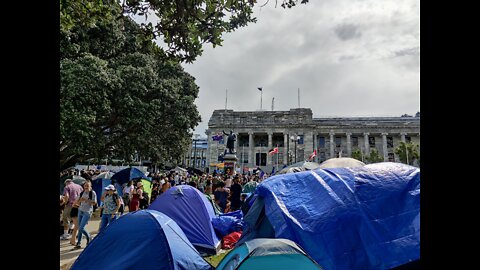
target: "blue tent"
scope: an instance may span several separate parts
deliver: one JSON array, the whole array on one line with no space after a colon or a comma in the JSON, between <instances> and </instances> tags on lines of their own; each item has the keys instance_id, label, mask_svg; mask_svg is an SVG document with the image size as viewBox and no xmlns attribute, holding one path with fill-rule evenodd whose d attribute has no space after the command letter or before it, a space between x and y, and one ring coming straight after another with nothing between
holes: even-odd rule
<instances>
[{"instance_id":1,"label":"blue tent","mask_svg":"<svg viewBox=\"0 0 480 270\"><path fill-rule=\"evenodd\" d=\"M205 196L197 189L188 185L179 185L171 188L159 196L148 208L159 211L167 215L178 224L192 244L196 247L199 252L209 254L216 254L220 247L221 241L216 235L213 227L211 221L215 216L214 210L211 204Z\"/></svg>"},{"instance_id":2,"label":"blue tent","mask_svg":"<svg viewBox=\"0 0 480 270\"><path fill-rule=\"evenodd\" d=\"M92 241L80 255L72 266L71 270L100 269L161 269L188 270L192 269L205 270L213 270L214 268L205 261L197 252L188 240L178 225L167 216L154 210L139 210L123 216L108 226L96 237Z\"/></svg>"},{"instance_id":3,"label":"blue tent","mask_svg":"<svg viewBox=\"0 0 480 270\"><path fill-rule=\"evenodd\" d=\"M295 243L287 239L277 239L259 238L257 239L250 240L237 247L228 253L217 266L216 270L261 270L265 269L286 270L296 269L309 270L319 270L323 269L313 260Z\"/></svg>"},{"instance_id":4,"label":"blue tent","mask_svg":"<svg viewBox=\"0 0 480 270\"><path fill-rule=\"evenodd\" d=\"M122 170L114 174L110 179L115 180L121 185L128 182L129 180L140 179L149 179L145 176L143 172L136 168L132 167L130 167Z\"/></svg>"},{"instance_id":5,"label":"blue tent","mask_svg":"<svg viewBox=\"0 0 480 270\"><path fill-rule=\"evenodd\" d=\"M260 237L289 239L301 245L311 257L327 270L360 269L388 269L420 259L420 170L415 167L397 163L384 162L353 168L317 169L310 171L274 176L262 182L255 191L256 199L244 218L246 227L237 246L248 240Z\"/></svg>"}]
</instances>

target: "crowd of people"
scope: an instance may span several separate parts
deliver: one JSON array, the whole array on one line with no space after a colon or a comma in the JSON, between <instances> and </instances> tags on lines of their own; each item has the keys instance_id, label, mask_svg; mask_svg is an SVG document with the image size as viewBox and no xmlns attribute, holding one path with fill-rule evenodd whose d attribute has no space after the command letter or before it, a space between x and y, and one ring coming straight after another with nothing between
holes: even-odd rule
<instances>
[{"instance_id":1,"label":"crowd of people","mask_svg":"<svg viewBox=\"0 0 480 270\"><path fill-rule=\"evenodd\" d=\"M82 236L86 237L87 246L91 239L91 235L84 229L95 211L100 211L101 222L99 228L99 232L127 211L131 212L147 208L159 196L173 186L187 184L196 188L214 202L214 207L221 213L227 213L241 209L247 193L253 192L257 184L267 178L268 174L219 174L215 173L211 174L204 173L200 175L176 172L156 173L150 174L151 182L151 194L146 193L141 179L131 180L122 186L121 197L116 189L114 180L103 190L102 194L96 194L92 187L92 180L102 171L96 170L83 170L79 171L63 171L60 176L66 179L63 193L60 197L60 217L63 230L60 240L70 240L70 244L76 249L81 249ZM87 180L81 185L74 183L72 178L75 173L81 176ZM97 206L97 196L100 196L101 205Z\"/></svg>"}]
</instances>

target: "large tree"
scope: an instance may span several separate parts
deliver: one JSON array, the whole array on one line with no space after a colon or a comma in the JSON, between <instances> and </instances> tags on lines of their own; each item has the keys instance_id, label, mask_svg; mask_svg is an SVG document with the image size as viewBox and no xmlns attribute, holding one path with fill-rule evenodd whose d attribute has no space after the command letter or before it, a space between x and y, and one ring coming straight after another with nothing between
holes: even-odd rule
<instances>
[{"instance_id":1,"label":"large tree","mask_svg":"<svg viewBox=\"0 0 480 270\"><path fill-rule=\"evenodd\" d=\"M152 41L146 42L136 37L140 29L132 20L127 18L123 20L98 20L94 26L85 28L75 25L67 31L61 31L60 94L60 167L63 168L93 158L117 157L128 161L136 153L145 158L149 158L154 161L180 157L186 149L190 140L191 132L200 121L200 117L194 101L198 96L198 88L192 76L185 72L178 62L167 60L155 52L158 48Z\"/></svg>"},{"instance_id":2,"label":"large tree","mask_svg":"<svg viewBox=\"0 0 480 270\"><path fill-rule=\"evenodd\" d=\"M194 102L198 95L198 88L193 77L183 71L180 62L191 62L201 54L203 44L222 45L221 35L256 21L251 13L256 0L174 0L170 1L150 0L145 1L131 0L120 1L112 0L60 0L60 74L61 78L60 101L60 167L64 168L92 158L116 157L128 160L135 154L157 161L167 158L176 159L184 153L190 141L191 131L201 119ZM155 23L136 23L131 16L146 16L150 11L157 16ZM281 7L290 7L297 5L299 0L281 0ZM161 38L165 46L160 47L154 41Z\"/></svg>"},{"instance_id":3,"label":"large tree","mask_svg":"<svg viewBox=\"0 0 480 270\"><path fill-rule=\"evenodd\" d=\"M76 26L84 27L91 27L99 22L123 19L129 16L143 16L153 18L154 23L146 21L140 24L142 32L141 38L148 42L160 37L166 48L159 48L159 52L169 58L181 61L191 62L202 53L202 44L209 43L215 46L222 44L222 35L226 32L231 32L257 20L253 15L253 7L257 4L257 0L172 0L168 1L156 0L124 0L120 1L110 0L60 0L60 7L61 31L68 31ZM290 8L298 4L300 0L275 0L275 7L279 1L282 8ZM309 0L301 0L300 3L306 4ZM259 5L267 5L268 0Z\"/></svg>"}]
</instances>

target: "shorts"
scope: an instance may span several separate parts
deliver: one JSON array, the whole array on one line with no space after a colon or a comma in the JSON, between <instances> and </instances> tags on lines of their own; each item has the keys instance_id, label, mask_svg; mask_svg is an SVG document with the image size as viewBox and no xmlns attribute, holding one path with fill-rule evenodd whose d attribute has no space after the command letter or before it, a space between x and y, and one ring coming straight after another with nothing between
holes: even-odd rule
<instances>
[{"instance_id":1,"label":"shorts","mask_svg":"<svg viewBox=\"0 0 480 270\"><path fill-rule=\"evenodd\" d=\"M70 223L68 222L72 220L70 214L71 214L72 206L73 205L69 205L65 206L65 209L64 209L62 218L64 226L69 224Z\"/></svg>"},{"instance_id":2,"label":"shorts","mask_svg":"<svg viewBox=\"0 0 480 270\"><path fill-rule=\"evenodd\" d=\"M70 214L70 216L71 218L78 217L78 208L74 208L72 207Z\"/></svg>"}]
</instances>

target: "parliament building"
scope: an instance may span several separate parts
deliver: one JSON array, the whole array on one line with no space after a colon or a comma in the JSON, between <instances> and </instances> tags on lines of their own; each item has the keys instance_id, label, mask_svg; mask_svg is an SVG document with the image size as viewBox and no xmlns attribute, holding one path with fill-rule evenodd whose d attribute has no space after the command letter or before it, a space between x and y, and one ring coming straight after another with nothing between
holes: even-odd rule
<instances>
[{"instance_id":1,"label":"parliament building","mask_svg":"<svg viewBox=\"0 0 480 270\"><path fill-rule=\"evenodd\" d=\"M352 117L330 118L313 118L311 108L298 108L287 111L249 111L215 110L208 123L207 136L206 163L210 170L215 169L215 164L221 163L226 143L226 135L223 140L217 141L212 140L213 135L222 134L223 129L227 134L231 130L238 135L234 145L238 159L237 166L245 171L259 167L266 172L270 172L274 166L277 168L308 159L316 149L316 155L312 160L319 163L333 157L350 157L352 152L356 150L361 152L362 156L368 156L372 148L376 149L385 161L399 161L393 151L400 142L412 142L420 146L420 117ZM269 155L268 151L278 146L278 154Z\"/></svg>"}]
</instances>

